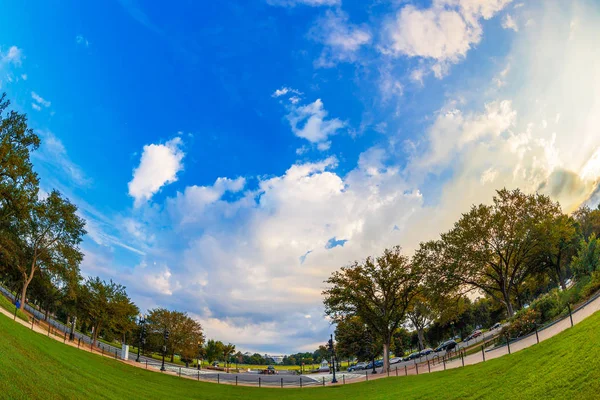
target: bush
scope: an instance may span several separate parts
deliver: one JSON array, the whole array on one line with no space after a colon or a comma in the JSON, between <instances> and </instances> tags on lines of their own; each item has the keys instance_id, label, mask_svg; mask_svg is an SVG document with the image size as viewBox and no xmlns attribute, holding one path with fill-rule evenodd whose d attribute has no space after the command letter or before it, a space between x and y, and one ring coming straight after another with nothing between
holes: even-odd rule
<instances>
[{"instance_id":1,"label":"bush","mask_svg":"<svg viewBox=\"0 0 600 400\"><path fill-rule=\"evenodd\" d=\"M598 271L594 271L592 274L591 279L583 288L581 292L582 296L586 298L592 295L597 291L600 290L600 270Z\"/></svg>"},{"instance_id":2,"label":"bush","mask_svg":"<svg viewBox=\"0 0 600 400\"><path fill-rule=\"evenodd\" d=\"M553 319L561 313L566 306L566 304L561 297L558 289L553 289L548 293L539 297L535 300L531 304L530 308L536 310L540 315L539 322L542 323L549 321Z\"/></svg>"},{"instance_id":3,"label":"bush","mask_svg":"<svg viewBox=\"0 0 600 400\"><path fill-rule=\"evenodd\" d=\"M507 328L503 329L502 334L506 335L507 334L512 338L522 336L534 331L537 323L538 325L541 321L541 316L540 312L530 307L531 308L519 310L512 319L510 324Z\"/></svg>"}]
</instances>

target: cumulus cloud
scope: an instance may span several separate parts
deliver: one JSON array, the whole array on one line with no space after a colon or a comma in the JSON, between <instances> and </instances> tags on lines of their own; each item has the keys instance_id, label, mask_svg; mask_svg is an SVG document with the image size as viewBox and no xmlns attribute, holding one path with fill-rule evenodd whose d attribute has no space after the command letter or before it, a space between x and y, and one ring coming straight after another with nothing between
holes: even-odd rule
<instances>
[{"instance_id":1,"label":"cumulus cloud","mask_svg":"<svg viewBox=\"0 0 600 400\"><path fill-rule=\"evenodd\" d=\"M312 143L321 145L321 150L328 148L327 139L345 126L345 123L337 118L327 118L328 114L320 98L311 103L303 106L292 106L291 111L287 116L294 134L299 137L307 140Z\"/></svg>"},{"instance_id":2,"label":"cumulus cloud","mask_svg":"<svg viewBox=\"0 0 600 400\"><path fill-rule=\"evenodd\" d=\"M489 19L502 9L512 0L435 0L430 8L419 8L412 5L404 5L397 14L394 20L388 23L387 29L389 38L391 43L385 51L398 56L419 57L433 61L434 72L438 78L443 76L448 63L456 63L466 56L467 52L480 42L483 32L480 20Z\"/></svg>"},{"instance_id":3,"label":"cumulus cloud","mask_svg":"<svg viewBox=\"0 0 600 400\"><path fill-rule=\"evenodd\" d=\"M323 44L324 48L320 56L315 62L315 66L320 67L333 67L339 62L353 62L357 60L357 53L361 47L371 42L372 38L372 34L367 26L351 24L347 14L340 10L335 11L327 11L323 17L319 18L309 33L309 36L314 40Z\"/></svg>"},{"instance_id":4,"label":"cumulus cloud","mask_svg":"<svg viewBox=\"0 0 600 400\"><path fill-rule=\"evenodd\" d=\"M144 202L148 200L164 186L177 181L177 173L183 169L183 165L182 161L185 154L181 148L183 144L181 138L176 137L163 144L152 144L144 146L139 166L133 172L133 177L128 185L129 193L134 199L134 204L137 208Z\"/></svg>"}]
</instances>

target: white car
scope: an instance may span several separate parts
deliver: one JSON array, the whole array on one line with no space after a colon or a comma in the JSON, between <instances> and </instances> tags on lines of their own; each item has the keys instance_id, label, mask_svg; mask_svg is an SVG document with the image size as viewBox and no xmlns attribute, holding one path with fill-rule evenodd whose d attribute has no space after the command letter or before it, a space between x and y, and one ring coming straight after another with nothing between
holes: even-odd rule
<instances>
[{"instance_id":1,"label":"white car","mask_svg":"<svg viewBox=\"0 0 600 400\"><path fill-rule=\"evenodd\" d=\"M390 364L396 364L402 361L402 358L400 357L393 357L395 358L391 358L389 361Z\"/></svg>"}]
</instances>

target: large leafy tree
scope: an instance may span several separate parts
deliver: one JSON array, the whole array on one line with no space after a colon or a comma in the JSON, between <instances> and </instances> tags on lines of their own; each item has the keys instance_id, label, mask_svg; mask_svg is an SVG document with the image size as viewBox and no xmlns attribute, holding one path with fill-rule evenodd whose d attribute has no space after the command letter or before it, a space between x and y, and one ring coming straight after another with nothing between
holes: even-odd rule
<instances>
[{"instance_id":1,"label":"large leafy tree","mask_svg":"<svg viewBox=\"0 0 600 400\"><path fill-rule=\"evenodd\" d=\"M544 240L542 244L542 249L539 254L540 256L539 263L546 267L546 271L552 281L563 289L566 289L565 282L567 278L567 268L577 249L578 243L578 238L575 220L565 215L561 214L554 217L556 218L548 218L546 222L547 226L542 228L542 236Z\"/></svg>"},{"instance_id":2,"label":"large leafy tree","mask_svg":"<svg viewBox=\"0 0 600 400\"><path fill-rule=\"evenodd\" d=\"M40 143L39 137L27 126L27 115L12 111L7 111L10 104L4 93L0 97L0 272L10 272L19 261L22 244L19 240L16 223L20 220L27 218L31 207L37 199L38 187L38 178L33 169L29 154L38 148Z\"/></svg>"},{"instance_id":3,"label":"large leafy tree","mask_svg":"<svg viewBox=\"0 0 600 400\"><path fill-rule=\"evenodd\" d=\"M417 294L421 279L421 272L412 265L408 257L402 254L400 246L390 249L386 249L383 255L374 259L370 257L361 263L357 262L351 265L333 273L326 282L330 287L323 292L326 313L336 322L351 316L358 316L377 337L383 342L384 364L385 371L389 369L389 353L392 335L405 319L406 313L413 298Z\"/></svg>"},{"instance_id":4,"label":"large leafy tree","mask_svg":"<svg viewBox=\"0 0 600 400\"><path fill-rule=\"evenodd\" d=\"M82 289L79 299L80 315L93 329L93 333L92 338L94 345L101 330L117 334L123 334L125 330L133 328L135 319L139 312L138 308L127 295L125 287L112 281L108 282L103 281L98 277L87 279Z\"/></svg>"},{"instance_id":5,"label":"large leafy tree","mask_svg":"<svg viewBox=\"0 0 600 400\"><path fill-rule=\"evenodd\" d=\"M149 331L156 337L155 343L160 347L162 344L162 336L165 329L169 330L169 340L167 344L167 351L173 362L175 354L179 354L183 360L192 361L198 354L198 347L203 343L204 339L202 328L199 322L189 317L186 312L172 311L162 308L158 308L149 311L147 319Z\"/></svg>"},{"instance_id":6,"label":"large leafy tree","mask_svg":"<svg viewBox=\"0 0 600 400\"><path fill-rule=\"evenodd\" d=\"M216 341L210 338L206 343L204 350L207 359L209 363L216 361L223 355L223 350L224 344L220 341Z\"/></svg>"},{"instance_id":7,"label":"large leafy tree","mask_svg":"<svg viewBox=\"0 0 600 400\"><path fill-rule=\"evenodd\" d=\"M229 343L226 345L224 344L222 348L223 352L224 360L226 364L226 366L229 364L231 357L235 352L236 346L233 344Z\"/></svg>"},{"instance_id":8,"label":"large leafy tree","mask_svg":"<svg viewBox=\"0 0 600 400\"><path fill-rule=\"evenodd\" d=\"M46 198L35 202L30 209L28 215L18 222L16 231L19 237L18 241L21 246L18 254L16 266L23 278L21 293L21 309L24 305L28 286L38 271L42 270L53 275L67 277L77 274L79 270L79 265L83 257L79 245L85 232L85 221L77 215L77 207L56 191L52 191Z\"/></svg>"},{"instance_id":9,"label":"large leafy tree","mask_svg":"<svg viewBox=\"0 0 600 400\"><path fill-rule=\"evenodd\" d=\"M576 223L578 233L586 240L594 233L596 237L600 236L600 203L595 211L586 205L582 206L577 210L572 215Z\"/></svg>"},{"instance_id":10,"label":"large leafy tree","mask_svg":"<svg viewBox=\"0 0 600 400\"><path fill-rule=\"evenodd\" d=\"M339 358L347 358L349 359L355 357L361 360L366 360L369 355L366 351L364 340L367 328L362 320L357 316L350 316L337 322L335 331L336 347L336 352Z\"/></svg>"},{"instance_id":11,"label":"large leafy tree","mask_svg":"<svg viewBox=\"0 0 600 400\"><path fill-rule=\"evenodd\" d=\"M509 316L514 315L513 296L516 289L532 274L540 270L539 255L544 248L547 235L544 230L550 221L561 215L560 206L545 196L537 194L527 195L519 190L511 191L504 189L497 192L492 205L483 205L473 206L469 212L463 215L450 231L441 235L441 240L421 244L415 256L428 272L428 281L447 294L461 294L465 292L476 290L482 291L504 305Z\"/></svg>"}]
</instances>

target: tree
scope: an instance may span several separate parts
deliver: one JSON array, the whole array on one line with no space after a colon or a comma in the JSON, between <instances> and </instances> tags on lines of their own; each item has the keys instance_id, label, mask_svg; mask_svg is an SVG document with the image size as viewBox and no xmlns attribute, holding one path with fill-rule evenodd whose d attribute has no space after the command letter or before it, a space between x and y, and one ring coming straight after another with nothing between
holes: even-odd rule
<instances>
[{"instance_id":1,"label":"tree","mask_svg":"<svg viewBox=\"0 0 600 400\"><path fill-rule=\"evenodd\" d=\"M210 363L217 361L220 356L223 355L223 350L224 344L220 341L216 341L211 339L206 342L205 348L205 352L207 359Z\"/></svg>"},{"instance_id":2,"label":"tree","mask_svg":"<svg viewBox=\"0 0 600 400\"><path fill-rule=\"evenodd\" d=\"M79 245L85 232L85 221L77 215L77 207L62 196L56 191L52 191L45 199L39 200L30 208L29 215L18 223L19 227L16 232L21 237L20 242L22 246L16 265L23 278L21 293L21 309L25 304L27 289L37 271L43 270L54 275L62 275L66 276L78 273L83 255L79 249Z\"/></svg>"},{"instance_id":3,"label":"tree","mask_svg":"<svg viewBox=\"0 0 600 400\"><path fill-rule=\"evenodd\" d=\"M566 271L567 267L577 248L577 238L576 225L574 220L566 215L561 214L554 218L548 219L547 225L543 230L543 234L544 240L539 262L543 265L547 265L547 272L553 282L564 290L565 289Z\"/></svg>"},{"instance_id":4,"label":"tree","mask_svg":"<svg viewBox=\"0 0 600 400\"><path fill-rule=\"evenodd\" d=\"M123 333L122 329L139 314L139 310L126 294L125 287L112 281L108 282L103 281L98 277L93 278L88 278L82 289L82 294L80 297L80 306L82 316L93 329L92 339L94 346L101 330L111 331L119 334Z\"/></svg>"},{"instance_id":5,"label":"tree","mask_svg":"<svg viewBox=\"0 0 600 400\"><path fill-rule=\"evenodd\" d=\"M313 359L318 363L323 361L321 360L327 360L329 357L329 350L324 345L320 345L317 350L316 349L313 353Z\"/></svg>"},{"instance_id":6,"label":"tree","mask_svg":"<svg viewBox=\"0 0 600 400\"><path fill-rule=\"evenodd\" d=\"M222 348L224 359L227 368L228 363L230 360L231 355L235 353L235 348L236 346L230 343L226 344L228 345L223 345Z\"/></svg>"},{"instance_id":7,"label":"tree","mask_svg":"<svg viewBox=\"0 0 600 400\"><path fill-rule=\"evenodd\" d=\"M38 148L40 143L39 137L27 126L27 118L25 114L21 114L15 111L5 112L10 104L4 92L0 98L0 229L6 229L13 219L23 217L32 203L36 200L38 191L38 178L33 169L29 154Z\"/></svg>"},{"instance_id":8,"label":"tree","mask_svg":"<svg viewBox=\"0 0 600 400\"><path fill-rule=\"evenodd\" d=\"M595 271L600 270L600 239L596 238L595 234L592 234L587 241L585 240L581 240L577 255L573 258L572 267L577 277L579 278L583 276L590 275Z\"/></svg>"},{"instance_id":9,"label":"tree","mask_svg":"<svg viewBox=\"0 0 600 400\"><path fill-rule=\"evenodd\" d=\"M38 177L34 171L30 158L30 153L38 148L40 143L39 137L28 128L26 115L14 111L6 112L11 103L6 98L6 94L1 94L0 99L0 273L9 274L17 272L16 267L22 257L23 244L19 236L17 223L28 216L31 206L37 201L38 187Z\"/></svg>"},{"instance_id":10,"label":"tree","mask_svg":"<svg viewBox=\"0 0 600 400\"><path fill-rule=\"evenodd\" d=\"M591 209L586 205L582 206L577 210L572 215L576 223L578 232L583 239L586 240L594 233L596 237L600 236L600 203L595 211Z\"/></svg>"},{"instance_id":11,"label":"tree","mask_svg":"<svg viewBox=\"0 0 600 400\"><path fill-rule=\"evenodd\" d=\"M497 192L492 205L473 206L469 212L463 215L450 231L441 235L441 240L421 244L415 255L421 265L427 265L428 282L434 282L438 291L459 295L467 291L480 290L504 305L510 318L514 313L512 296L525 279L540 269L539 253L544 247L544 243L547 238L543 229L548 226L548 221L561 214L560 206L544 195L525 195L519 190L509 191L504 189Z\"/></svg>"},{"instance_id":12,"label":"tree","mask_svg":"<svg viewBox=\"0 0 600 400\"><path fill-rule=\"evenodd\" d=\"M392 340L392 350L394 354L398 357L403 356L406 351L410 349L411 345L411 336L407 329L403 328L399 328L393 333Z\"/></svg>"},{"instance_id":13,"label":"tree","mask_svg":"<svg viewBox=\"0 0 600 400\"><path fill-rule=\"evenodd\" d=\"M365 360L368 356L365 351L364 340L366 328L365 323L357 316L350 316L347 318L342 319L336 324L335 334L335 338L337 342L336 347L336 353L341 358L347 358L356 357L360 360Z\"/></svg>"},{"instance_id":14,"label":"tree","mask_svg":"<svg viewBox=\"0 0 600 400\"><path fill-rule=\"evenodd\" d=\"M187 313L176 311L171 311L164 308L157 308L149 311L147 319L148 329L154 335L153 344L159 349L162 345L162 339L165 329L169 331L169 339L167 343L167 352L171 357L173 363L175 354L179 354L182 360L189 363L198 355L198 348L204 341L204 336L200 323L188 316Z\"/></svg>"},{"instance_id":15,"label":"tree","mask_svg":"<svg viewBox=\"0 0 600 400\"><path fill-rule=\"evenodd\" d=\"M323 292L325 297L324 301L326 314L330 316L336 322L351 316L357 316L383 341L384 369L389 371L389 353L392 334L405 319L406 312L413 298L416 294L421 280L421 274L401 252L400 246L390 249L386 249L383 255L374 259L369 257L362 263L356 262L348 267L344 267L339 271L334 272L326 282L330 287Z\"/></svg>"},{"instance_id":16,"label":"tree","mask_svg":"<svg viewBox=\"0 0 600 400\"><path fill-rule=\"evenodd\" d=\"M437 316L433 305L429 298L423 293L422 289L414 298L407 312L407 316L412 326L417 332L420 348L421 350L425 348L425 338L424 334L425 330L433 321Z\"/></svg>"}]
</instances>

